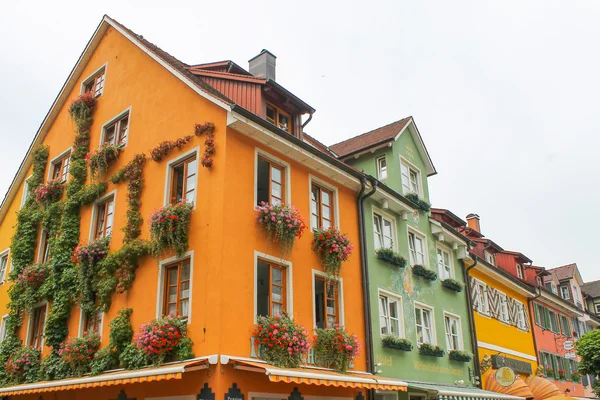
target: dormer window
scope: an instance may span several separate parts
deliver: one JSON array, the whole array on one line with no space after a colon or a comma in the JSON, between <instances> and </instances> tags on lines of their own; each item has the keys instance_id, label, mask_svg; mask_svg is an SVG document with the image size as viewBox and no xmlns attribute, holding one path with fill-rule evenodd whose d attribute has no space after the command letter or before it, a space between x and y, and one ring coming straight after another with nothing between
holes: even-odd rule
<instances>
[{"instance_id":1,"label":"dormer window","mask_svg":"<svg viewBox=\"0 0 600 400\"><path fill-rule=\"evenodd\" d=\"M484 257L486 261L487 262L495 266L495 255L492 253L488 251L484 251Z\"/></svg>"},{"instance_id":2,"label":"dormer window","mask_svg":"<svg viewBox=\"0 0 600 400\"><path fill-rule=\"evenodd\" d=\"M403 159L401 159L401 180L402 182L403 194L408 194L413 193L421 197L420 171L410 163Z\"/></svg>"},{"instance_id":3,"label":"dormer window","mask_svg":"<svg viewBox=\"0 0 600 400\"><path fill-rule=\"evenodd\" d=\"M281 129L291 134L291 120L290 115L284 112L271 104L267 104L267 108L266 117L268 121L276 126Z\"/></svg>"},{"instance_id":4,"label":"dormer window","mask_svg":"<svg viewBox=\"0 0 600 400\"><path fill-rule=\"evenodd\" d=\"M523 266L521 264L517 264L516 266L516 270L517 276L519 279L524 279L524 275Z\"/></svg>"}]
</instances>

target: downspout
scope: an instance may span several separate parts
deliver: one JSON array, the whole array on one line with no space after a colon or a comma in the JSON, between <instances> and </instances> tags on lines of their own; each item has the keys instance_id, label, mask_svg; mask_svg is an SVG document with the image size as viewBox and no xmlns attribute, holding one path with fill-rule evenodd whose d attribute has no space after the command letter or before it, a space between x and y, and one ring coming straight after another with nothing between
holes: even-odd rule
<instances>
[{"instance_id":1,"label":"downspout","mask_svg":"<svg viewBox=\"0 0 600 400\"><path fill-rule=\"evenodd\" d=\"M474 355L474 374L472 375L479 377L479 382L478 387L482 388L481 364L479 356L478 343L475 324L474 315L473 304L471 296L470 284L469 279L469 271L478 265L478 260L477 256L473 254L474 259L475 263L471 266L467 268L465 265L464 260L460 259L463 266L463 273L465 282L469 290L465 290L467 301L469 326L471 337L472 346Z\"/></svg>"},{"instance_id":2,"label":"downspout","mask_svg":"<svg viewBox=\"0 0 600 400\"><path fill-rule=\"evenodd\" d=\"M533 318L531 319L532 323L531 327L532 331L532 337L534 346L534 350L537 358L539 353L538 352L537 344L535 338L535 333L533 332L534 328L533 326L536 322L535 321L535 310L532 303L535 300L541 296L541 289L537 286L536 285L536 290L537 294L532 298L528 300L528 304L530 312L530 319L531 317L531 313L533 313ZM559 322L560 324L560 319ZM539 369L539 364L538 367Z\"/></svg>"},{"instance_id":3,"label":"downspout","mask_svg":"<svg viewBox=\"0 0 600 400\"><path fill-rule=\"evenodd\" d=\"M309 117L301 126L301 127L303 130L305 126L311 121L313 117L313 113L311 113L310 112ZM365 190L363 189L365 188L361 189L361 192ZM360 194L359 195L360 197Z\"/></svg>"}]
</instances>

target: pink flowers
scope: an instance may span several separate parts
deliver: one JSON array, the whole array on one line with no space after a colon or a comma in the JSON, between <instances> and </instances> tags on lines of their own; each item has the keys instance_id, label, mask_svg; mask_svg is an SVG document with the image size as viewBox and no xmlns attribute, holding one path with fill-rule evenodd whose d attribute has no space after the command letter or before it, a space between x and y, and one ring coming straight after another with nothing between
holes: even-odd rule
<instances>
[{"instance_id":1,"label":"pink flowers","mask_svg":"<svg viewBox=\"0 0 600 400\"><path fill-rule=\"evenodd\" d=\"M165 206L153 212L150 216L149 220L152 243L152 253L156 255L160 253L164 248L170 248L174 250L178 256L182 255L187 249L188 245L188 232L191 214L193 206L191 203L183 203L179 203Z\"/></svg>"},{"instance_id":2,"label":"pink flowers","mask_svg":"<svg viewBox=\"0 0 600 400\"><path fill-rule=\"evenodd\" d=\"M321 362L326 366L341 372L345 372L352 363L354 359L359 353L361 347L356 335L351 335L346 332L344 328L337 324L332 327L325 329L317 329L313 344L313 347Z\"/></svg>"},{"instance_id":3,"label":"pink flowers","mask_svg":"<svg viewBox=\"0 0 600 400\"><path fill-rule=\"evenodd\" d=\"M111 145L107 144L103 144L101 147L91 151L86 154L85 159L90 168L92 176L97 177L97 175L106 172L110 163L118 159L122 149L120 145L113 144Z\"/></svg>"},{"instance_id":4,"label":"pink flowers","mask_svg":"<svg viewBox=\"0 0 600 400\"><path fill-rule=\"evenodd\" d=\"M5 365L5 370L7 374L11 376L11 381L12 381L18 384L24 382L29 374L29 370L34 371L39 368L40 362L40 351L29 347L22 347L13 353L8 359Z\"/></svg>"},{"instance_id":5,"label":"pink flowers","mask_svg":"<svg viewBox=\"0 0 600 400\"><path fill-rule=\"evenodd\" d=\"M273 205L262 202L256 208L257 213L256 220L259 226L267 232L267 238L280 244L284 255L289 254L291 251L296 238L301 238L306 226L305 222L299 212L294 206L288 205Z\"/></svg>"},{"instance_id":6,"label":"pink flowers","mask_svg":"<svg viewBox=\"0 0 600 400\"><path fill-rule=\"evenodd\" d=\"M287 368L294 368L299 366L302 360L302 355L308 352L310 345L308 337L308 332L301 326L295 323L285 312L282 316L279 314L273 317L259 317L257 325L253 332L255 342L261 346L262 355L265 360L274 365Z\"/></svg>"},{"instance_id":7,"label":"pink flowers","mask_svg":"<svg viewBox=\"0 0 600 400\"><path fill-rule=\"evenodd\" d=\"M92 264L100 261L105 258L108 253L108 248L109 244L110 236L92 241L85 245L78 245L74 250L72 257L72 262L83 263L88 263Z\"/></svg>"},{"instance_id":8,"label":"pink flowers","mask_svg":"<svg viewBox=\"0 0 600 400\"><path fill-rule=\"evenodd\" d=\"M148 356L153 356L164 355L173 351L180 342L185 333L180 326L186 322L182 318L170 315L163 318L155 319L146 324L142 325L135 339L137 347Z\"/></svg>"},{"instance_id":9,"label":"pink flowers","mask_svg":"<svg viewBox=\"0 0 600 400\"><path fill-rule=\"evenodd\" d=\"M69 109L69 114L73 116L74 115L80 115L83 110L90 110L94 108L97 104L97 100L94 94L90 91L83 94L79 96L70 104Z\"/></svg>"},{"instance_id":10,"label":"pink flowers","mask_svg":"<svg viewBox=\"0 0 600 400\"><path fill-rule=\"evenodd\" d=\"M96 332L88 333L86 332L83 337L71 337L66 340L60 345L59 354L70 367L76 376L80 376L88 372L89 372L91 362L100 345L100 338Z\"/></svg>"},{"instance_id":11,"label":"pink flowers","mask_svg":"<svg viewBox=\"0 0 600 400\"><path fill-rule=\"evenodd\" d=\"M43 284L50 274L49 268L43 264L33 264L24 268L18 276L17 279L17 284L35 289L39 288Z\"/></svg>"},{"instance_id":12,"label":"pink flowers","mask_svg":"<svg viewBox=\"0 0 600 400\"><path fill-rule=\"evenodd\" d=\"M37 202L41 204L45 204L56 201L60 200L63 192L63 183L59 180L49 180L46 184L42 184L36 188L34 193Z\"/></svg>"},{"instance_id":13,"label":"pink flowers","mask_svg":"<svg viewBox=\"0 0 600 400\"><path fill-rule=\"evenodd\" d=\"M321 257L323 261L324 267L330 278L338 279L341 268L341 264L349 259L350 256L354 247L347 236L334 228L315 230L312 247Z\"/></svg>"}]
</instances>

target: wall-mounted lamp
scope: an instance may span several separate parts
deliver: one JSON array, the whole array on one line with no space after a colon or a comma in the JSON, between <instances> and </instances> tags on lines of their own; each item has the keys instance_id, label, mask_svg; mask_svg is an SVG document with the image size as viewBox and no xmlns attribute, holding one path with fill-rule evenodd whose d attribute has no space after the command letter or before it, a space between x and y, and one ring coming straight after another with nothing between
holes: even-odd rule
<instances>
[{"instance_id":1,"label":"wall-mounted lamp","mask_svg":"<svg viewBox=\"0 0 600 400\"><path fill-rule=\"evenodd\" d=\"M384 199L381 201L381 205L384 210L389 210L389 203L388 199Z\"/></svg>"}]
</instances>

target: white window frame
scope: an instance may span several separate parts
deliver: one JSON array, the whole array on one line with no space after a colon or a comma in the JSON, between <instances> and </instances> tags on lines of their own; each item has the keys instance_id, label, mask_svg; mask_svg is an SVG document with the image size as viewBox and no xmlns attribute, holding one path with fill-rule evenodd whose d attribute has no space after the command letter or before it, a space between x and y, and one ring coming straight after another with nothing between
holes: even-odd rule
<instances>
[{"instance_id":1,"label":"white window frame","mask_svg":"<svg viewBox=\"0 0 600 400\"><path fill-rule=\"evenodd\" d=\"M489 251L485 250L484 251L484 257L485 261L494 266L496 266L496 259L495 254Z\"/></svg>"},{"instance_id":2,"label":"white window frame","mask_svg":"<svg viewBox=\"0 0 600 400\"><path fill-rule=\"evenodd\" d=\"M78 329L78 337L83 337L85 330L85 315L84 311L80 308L80 315ZM100 318L98 335L101 339L102 336L104 323L105 312L100 312Z\"/></svg>"},{"instance_id":3,"label":"white window frame","mask_svg":"<svg viewBox=\"0 0 600 400\"><path fill-rule=\"evenodd\" d=\"M403 305L403 300L400 294L395 293L378 287L378 299L377 297L378 305L378 314L379 312L379 306L380 296L383 296L387 298L391 298L397 302L398 308L398 338L406 338L406 334L404 318ZM388 323L391 318L389 314L389 301L388 306L387 314ZM383 335L381 332L381 324L379 330L381 338ZM379 321L381 321L381 315L379 315ZM392 335L389 332L388 335Z\"/></svg>"},{"instance_id":4,"label":"white window frame","mask_svg":"<svg viewBox=\"0 0 600 400\"><path fill-rule=\"evenodd\" d=\"M549 284L551 285L551 291L552 293L557 295L558 293L558 291L556 285L553 283Z\"/></svg>"},{"instance_id":5,"label":"white window frame","mask_svg":"<svg viewBox=\"0 0 600 400\"><path fill-rule=\"evenodd\" d=\"M167 266L189 258L190 262L190 279L189 277L190 284L188 302L189 300L189 307L188 311L187 324L191 325L193 313L193 298L194 276L194 250L190 250L179 257L175 256L165 259L159 261L159 271L157 292L156 313L156 318L162 317L163 306L165 293L164 288L164 284L166 277L165 271Z\"/></svg>"},{"instance_id":6,"label":"white window frame","mask_svg":"<svg viewBox=\"0 0 600 400\"><path fill-rule=\"evenodd\" d=\"M100 137L99 146L100 148L104 144L104 140L106 131L106 128L113 124L120 119L126 115L128 115L128 130L126 139L124 143L120 145L121 149L127 146L130 134L130 130L132 117L132 106L130 106L102 125L100 132ZM118 133L115 131L115 140L117 140ZM116 141L115 144L119 144Z\"/></svg>"},{"instance_id":7,"label":"white window frame","mask_svg":"<svg viewBox=\"0 0 600 400\"><path fill-rule=\"evenodd\" d=\"M392 236L391 241L392 239L392 245L391 249L394 251L398 251L398 245L397 224L396 219L391 214L387 213L380 209L376 207L372 207L372 220L374 224L375 215L379 215L382 219L382 230L383 228L383 219L387 219L391 224ZM377 234L373 225L373 230L374 238L373 236L375 250L379 249L375 244L375 236Z\"/></svg>"},{"instance_id":8,"label":"white window frame","mask_svg":"<svg viewBox=\"0 0 600 400\"><path fill-rule=\"evenodd\" d=\"M104 84L101 95L99 96L103 95L106 83L107 75L107 70L108 62L107 62L97 69L91 74L86 77L82 82L80 86L80 95L85 93L84 90L85 86L91 79L95 79L95 77L103 68L104 70Z\"/></svg>"},{"instance_id":9,"label":"white window frame","mask_svg":"<svg viewBox=\"0 0 600 400\"><path fill-rule=\"evenodd\" d=\"M600 303L596 303L598 304L594 304L595 312L597 314L599 314L600 312Z\"/></svg>"},{"instance_id":10,"label":"white window frame","mask_svg":"<svg viewBox=\"0 0 600 400\"><path fill-rule=\"evenodd\" d=\"M0 285L5 283L6 281L6 277L8 273L9 269L10 249L9 247L1 252L0 253L0 260L4 257L6 257L6 265L4 271L0 271Z\"/></svg>"},{"instance_id":11,"label":"white window frame","mask_svg":"<svg viewBox=\"0 0 600 400\"><path fill-rule=\"evenodd\" d=\"M487 284L479 279L474 279L474 283L476 286L476 291L479 301L479 305L476 310L479 314L484 315L489 317L490 314L489 301L487 294ZM482 304L480 293L484 293L483 297L484 301Z\"/></svg>"},{"instance_id":12,"label":"white window frame","mask_svg":"<svg viewBox=\"0 0 600 400\"><path fill-rule=\"evenodd\" d=\"M440 280L451 279L455 278L454 268L453 255L454 255L452 250L446 246L437 243L436 248L436 262L438 269ZM442 264L440 262L438 251L444 252L448 254L449 266L449 272L447 276L445 269L445 264L443 264L443 253L442 256Z\"/></svg>"},{"instance_id":13,"label":"white window frame","mask_svg":"<svg viewBox=\"0 0 600 400\"><path fill-rule=\"evenodd\" d=\"M253 195L253 200L252 209L255 209L257 205L257 193L258 171L258 161L259 157L266 159L282 166L285 168L285 204L291 204L291 165L287 162L255 146L254 163L254 172ZM309 201L310 199L310 185L309 187ZM335 223L339 223L337 217ZM339 208L336 203L336 210ZM310 201L309 206L310 208Z\"/></svg>"},{"instance_id":14,"label":"white window frame","mask_svg":"<svg viewBox=\"0 0 600 400\"><path fill-rule=\"evenodd\" d=\"M516 265L516 269L517 277L520 279L524 279L524 268L522 264L517 263Z\"/></svg>"},{"instance_id":15,"label":"white window frame","mask_svg":"<svg viewBox=\"0 0 600 400\"><path fill-rule=\"evenodd\" d=\"M570 299L569 289L568 285L560 285L559 288L560 295L563 299L568 300ZM564 291L565 293L562 292ZM566 297L565 295L566 293Z\"/></svg>"},{"instance_id":16,"label":"white window frame","mask_svg":"<svg viewBox=\"0 0 600 400\"><path fill-rule=\"evenodd\" d=\"M319 186L331 191L333 196L332 203L334 208L333 212L334 222L332 226L341 231L340 218L339 201L338 188L315 176L309 173L309 184L308 188L309 202L309 215L312 198L312 186L313 182ZM286 178L287 180L288 171L290 170L289 166L286 166ZM316 229L319 227L313 227L311 222L311 231ZM289 186L286 181L286 193L287 191L287 186ZM256 197L256 184L254 189ZM287 204L290 204L288 200Z\"/></svg>"},{"instance_id":17,"label":"white window frame","mask_svg":"<svg viewBox=\"0 0 600 400\"><path fill-rule=\"evenodd\" d=\"M6 336L6 326L9 315L7 314L6 314L2 316L0 323L0 343L3 342Z\"/></svg>"},{"instance_id":18,"label":"white window frame","mask_svg":"<svg viewBox=\"0 0 600 400\"><path fill-rule=\"evenodd\" d=\"M45 229L41 229L40 234L40 238L38 244L36 263L40 264L44 263L43 258L44 254L44 244L47 238L48 234L48 233ZM48 251L50 250L48 247Z\"/></svg>"},{"instance_id":19,"label":"white window frame","mask_svg":"<svg viewBox=\"0 0 600 400\"><path fill-rule=\"evenodd\" d=\"M31 175L30 175L26 178L25 178L23 186L23 190L21 198L20 209L22 209L25 204L29 190L29 184L28 180L33 176Z\"/></svg>"},{"instance_id":20,"label":"white window frame","mask_svg":"<svg viewBox=\"0 0 600 400\"><path fill-rule=\"evenodd\" d=\"M337 288L338 292L337 295L339 319L339 326L345 326L344 305L343 282L343 278L340 277L338 281ZM316 330L316 315L315 308L316 310L315 295L316 290L315 283L316 277L328 278L325 272L312 269L312 297L313 309L312 307L313 315L313 326ZM254 300L256 304L256 291L254 296ZM257 310L255 304L255 315ZM289 273L286 266L286 273ZM286 275L286 280L290 276ZM287 284L286 286L286 292L288 289ZM254 283L256 286L256 277ZM265 258L261 256L260 258ZM288 306L286 303L286 307Z\"/></svg>"},{"instance_id":21,"label":"white window frame","mask_svg":"<svg viewBox=\"0 0 600 400\"><path fill-rule=\"evenodd\" d=\"M386 155L381 155L383 156L380 156L376 159L377 177L378 180L382 181L388 178L388 168L387 164ZM381 161L385 161L385 176L381 176L384 174L382 172Z\"/></svg>"},{"instance_id":22,"label":"white window frame","mask_svg":"<svg viewBox=\"0 0 600 400\"><path fill-rule=\"evenodd\" d=\"M410 228L407 223L407 235L409 254L409 262L413 265L417 264L413 259L410 247L410 235L411 233L422 240L423 244L423 256L424 262L421 264L425 267L428 267L429 263L429 256L427 239L426 235L419 231L411 227Z\"/></svg>"},{"instance_id":23,"label":"white window frame","mask_svg":"<svg viewBox=\"0 0 600 400\"><path fill-rule=\"evenodd\" d=\"M195 179L195 201L192 203L193 207L192 209L195 210L198 202L199 196L198 176L200 172L200 147L198 146L172 159L167 163L166 167L164 197L163 201L163 205L166 206L170 204L170 199L172 172L173 166L183 161L191 156L195 153L196 161L198 166Z\"/></svg>"},{"instance_id":24,"label":"white window frame","mask_svg":"<svg viewBox=\"0 0 600 400\"><path fill-rule=\"evenodd\" d=\"M407 195L405 194L416 193L421 199L423 196L423 183L422 174L419 168L418 168L412 163L405 158L400 155L400 166L401 178L402 194ZM416 183L418 187L416 192L412 190L412 183L410 179L410 173L412 169L416 174L417 179ZM404 184L404 177L402 173L402 167L405 166L408 170L408 177L409 181L407 186L411 189L407 190Z\"/></svg>"},{"instance_id":25,"label":"white window frame","mask_svg":"<svg viewBox=\"0 0 600 400\"><path fill-rule=\"evenodd\" d=\"M527 331L527 313L525 307L525 306L522 302L515 300L515 302L517 305L517 310L516 317L517 319L516 324L517 328L523 331ZM556 313L559 326L559 333L560 331L560 322L557 314ZM522 320L523 324L521 326L521 322Z\"/></svg>"},{"instance_id":26,"label":"white window frame","mask_svg":"<svg viewBox=\"0 0 600 400\"><path fill-rule=\"evenodd\" d=\"M505 324L510 324L510 313L508 307L507 296L504 292L497 290L497 295L499 302L499 313L498 317L499 321Z\"/></svg>"},{"instance_id":27,"label":"white window frame","mask_svg":"<svg viewBox=\"0 0 600 400\"><path fill-rule=\"evenodd\" d=\"M293 267L291 261L281 259L281 258L254 250L254 265L253 288L254 286L253 295L253 305L254 303L253 319L255 325L257 322L257 290L258 260L261 259L281 266L286 269L286 311L289 315L293 315ZM313 279L313 286L314 284L314 277ZM313 308L313 314L314 312L314 306Z\"/></svg>"},{"instance_id":28,"label":"white window frame","mask_svg":"<svg viewBox=\"0 0 600 400\"><path fill-rule=\"evenodd\" d=\"M114 204L113 209L113 233L114 231L114 227L116 220L117 191L116 189L104 195L98 199L93 203L90 225L88 241L90 242L94 240L95 236L95 226L97 214L97 206L108 200L112 195Z\"/></svg>"},{"instance_id":29,"label":"white window frame","mask_svg":"<svg viewBox=\"0 0 600 400\"><path fill-rule=\"evenodd\" d=\"M462 321L460 316L456 314L444 311L444 325L447 349L449 351L451 350L449 346L448 338L449 334L446 323L446 318L454 319L457 323L457 334L458 348L452 350L460 351L464 350L464 344L462 332Z\"/></svg>"},{"instance_id":30,"label":"white window frame","mask_svg":"<svg viewBox=\"0 0 600 400\"><path fill-rule=\"evenodd\" d=\"M33 320L33 314L30 312L28 312L28 320L26 337L26 341L24 345L29 346L30 340L31 340ZM38 303L30 310L32 311L37 308L45 306L45 313L43 326L45 332L45 325L47 321L49 309L49 303L45 300ZM45 335L42 335L42 339L41 348L43 349L45 345Z\"/></svg>"},{"instance_id":31,"label":"white window frame","mask_svg":"<svg viewBox=\"0 0 600 400\"><path fill-rule=\"evenodd\" d=\"M67 177L65 181L61 181L64 182L68 182L70 176L71 160L71 156L73 149L73 147L69 147L69 148L62 152L56 156L51 160L50 159L49 167L47 173L46 181L50 181L56 161L62 158L68 154L69 154L69 169L67 173Z\"/></svg>"},{"instance_id":32,"label":"white window frame","mask_svg":"<svg viewBox=\"0 0 600 400\"><path fill-rule=\"evenodd\" d=\"M437 338L435 324L435 318L434 307L420 302L414 301L415 325L415 334L416 342L419 346L425 342L419 343L418 339L416 319L417 310L419 309L426 310L430 312L430 320L431 328L430 326L431 343L432 347L437 345Z\"/></svg>"}]
</instances>

